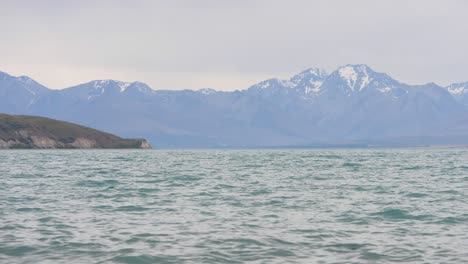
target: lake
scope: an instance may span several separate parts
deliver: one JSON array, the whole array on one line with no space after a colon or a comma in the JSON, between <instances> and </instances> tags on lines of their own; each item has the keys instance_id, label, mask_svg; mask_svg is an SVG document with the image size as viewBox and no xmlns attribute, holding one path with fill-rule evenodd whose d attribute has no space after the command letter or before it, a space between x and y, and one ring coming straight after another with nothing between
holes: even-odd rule
<instances>
[{"instance_id":1,"label":"lake","mask_svg":"<svg viewBox=\"0 0 468 264\"><path fill-rule=\"evenodd\" d=\"M0 150L0 263L305 263L386 263L397 262L468 263L468 149L421 148L417 149L326 149L274 150Z\"/></svg>"}]
</instances>

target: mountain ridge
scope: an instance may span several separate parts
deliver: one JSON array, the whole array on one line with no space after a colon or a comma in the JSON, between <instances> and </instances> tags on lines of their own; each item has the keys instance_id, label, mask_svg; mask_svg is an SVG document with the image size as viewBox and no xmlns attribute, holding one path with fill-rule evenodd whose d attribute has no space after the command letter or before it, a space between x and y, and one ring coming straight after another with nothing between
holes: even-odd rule
<instances>
[{"instance_id":1,"label":"mountain ridge","mask_svg":"<svg viewBox=\"0 0 468 264\"><path fill-rule=\"evenodd\" d=\"M347 64L337 68L335 71L329 72L321 68L316 68L312 67L301 71L298 73L293 75L288 79L273 78L265 80L253 85L244 88L226 91L224 90L218 90L214 88L176 89L178 90L164 89L155 89L143 82L135 81L130 82L111 79L98 79L79 84L58 89L50 89L31 78L25 75L17 76L11 75L4 71L0 71L0 81L7 76L11 78L22 79L26 82L33 82L50 91L60 91L77 88L77 87L96 83L113 83L123 85L121 92L125 91L128 86L135 85L144 85L152 91L191 91L196 92L203 91L207 89L218 92L229 92L244 91L263 83L270 81L274 81L286 83L290 82L295 83L298 81L292 81L293 79L304 78L314 75L317 77L321 77L324 79L334 73L344 69L352 67L356 68L361 67L371 71L374 73L385 76L403 85L412 86L430 84L434 84L442 88L449 90L453 94L461 93L463 92L468 93L468 81L464 82L457 82L444 86L438 84L434 82L430 82L423 84L415 84L411 85L394 79L388 74L374 71L373 69L366 64Z\"/></svg>"},{"instance_id":2,"label":"mountain ridge","mask_svg":"<svg viewBox=\"0 0 468 264\"><path fill-rule=\"evenodd\" d=\"M123 82L112 80L97 80L59 90L49 90L34 97L25 93L25 81L17 80L17 93L11 92L14 84L5 85L0 75L0 96L3 90L9 90L8 94L0 99L0 112L16 114L31 114L50 117L89 126L123 136L148 138L152 141L162 143L161 147L175 148L256 147L341 144L355 142L387 145L387 139L394 143L396 138L438 138L433 142L428 139L428 144L441 144L454 138L461 138L461 143L468 142L468 127L466 123L468 112L468 97L458 96L462 85L442 87L435 84L411 85L397 81L387 74L375 71L365 64L347 64L329 73L318 68L309 68L284 80L274 78L263 81L241 90L229 91L217 91L213 89L185 90L155 90L142 82Z\"/></svg>"}]
</instances>

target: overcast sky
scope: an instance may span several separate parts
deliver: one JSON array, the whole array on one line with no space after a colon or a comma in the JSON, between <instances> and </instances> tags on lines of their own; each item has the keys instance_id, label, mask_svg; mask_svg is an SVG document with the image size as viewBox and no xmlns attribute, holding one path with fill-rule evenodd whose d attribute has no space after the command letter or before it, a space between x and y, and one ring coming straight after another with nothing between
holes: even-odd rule
<instances>
[{"instance_id":1,"label":"overcast sky","mask_svg":"<svg viewBox=\"0 0 468 264\"><path fill-rule=\"evenodd\" d=\"M365 63L378 72L385 72L397 79L412 84L434 82L443 85L453 82L468 81L468 1L460 0L350 0L298 1L246 0L140 1L136 0L116 1L42 1L0 0L0 70L15 75L27 75L53 89L63 88L96 79L111 79L145 82L155 89L212 88L223 90L243 89L255 83L271 77L285 78L308 67L319 67L331 71L341 65Z\"/></svg>"}]
</instances>

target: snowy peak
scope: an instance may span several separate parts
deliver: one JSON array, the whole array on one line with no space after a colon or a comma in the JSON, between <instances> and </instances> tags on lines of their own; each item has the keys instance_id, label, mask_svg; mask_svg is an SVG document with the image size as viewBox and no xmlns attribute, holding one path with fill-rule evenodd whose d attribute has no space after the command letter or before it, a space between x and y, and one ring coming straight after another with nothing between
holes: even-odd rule
<instances>
[{"instance_id":1,"label":"snowy peak","mask_svg":"<svg viewBox=\"0 0 468 264\"><path fill-rule=\"evenodd\" d=\"M327 76L326 71L318 68L310 68L297 74L290 79L291 82L295 84L297 90L305 94L309 94L311 93L316 94L320 91L320 87Z\"/></svg>"},{"instance_id":2,"label":"snowy peak","mask_svg":"<svg viewBox=\"0 0 468 264\"><path fill-rule=\"evenodd\" d=\"M65 94L87 100L94 100L104 95L110 95L135 94L150 94L154 92L149 86L141 82L124 82L113 80L96 80L87 83L65 89L63 91Z\"/></svg>"},{"instance_id":3,"label":"snowy peak","mask_svg":"<svg viewBox=\"0 0 468 264\"><path fill-rule=\"evenodd\" d=\"M255 91L260 91L279 92L284 90L286 93L290 93L287 91L292 89L302 94L316 93L320 91L320 87L327 75L326 71L318 68L309 68L295 75L288 80L275 79L269 79L261 82L249 88L248 90Z\"/></svg>"},{"instance_id":4,"label":"snowy peak","mask_svg":"<svg viewBox=\"0 0 468 264\"><path fill-rule=\"evenodd\" d=\"M251 87L250 89L261 91L260 90L278 91L287 88L292 88L299 93L308 98L317 97L325 93L343 93L348 96L355 93L360 93L366 91L368 87L372 87L372 91L376 90L381 93L392 94L396 87L401 87L400 83L396 81L386 74L374 72L369 66L362 64L355 65L349 64L339 68L330 74L324 70L317 68L309 68L295 75L288 80L270 79L259 83Z\"/></svg>"},{"instance_id":5,"label":"snowy peak","mask_svg":"<svg viewBox=\"0 0 468 264\"><path fill-rule=\"evenodd\" d=\"M367 85L374 79L370 76L374 73L367 65L348 65L341 67L337 70L337 74L344 80L349 88L353 91L361 91L367 87Z\"/></svg>"},{"instance_id":6,"label":"snowy peak","mask_svg":"<svg viewBox=\"0 0 468 264\"><path fill-rule=\"evenodd\" d=\"M395 97L398 97L397 94L402 94L407 87L408 86L395 80L386 74L373 71L369 66L363 64L353 65L349 64L339 68L331 74L325 81L327 87L334 90L341 89L349 96L352 94L363 93L374 93L376 92L381 93Z\"/></svg>"},{"instance_id":7,"label":"snowy peak","mask_svg":"<svg viewBox=\"0 0 468 264\"><path fill-rule=\"evenodd\" d=\"M278 79L274 78L276 79L269 79L261 82L255 85L250 87L248 90L264 90L268 89L270 90L274 90L286 88L293 88L295 85L288 80L282 80Z\"/></svg>"},{"instance_id":8,"label":"snowy peak","mask_svg":"<svg viewBox=\"0 0 468 264\"><path fill-rule=\"evenodd\" d=\"M468 94L468 82L463 82L461 83L455 83L448 86L445 88L449 91L448 92L455 96L463 95L464 94Z\"/></svg>"},{"instance_id":9,"label":"snowy peak","mask_svg":"<svg viewBox=\"0 0 468 264\"><path fill-rule=\"evenodd\" d=\"M210 95L216 93L217 91L213 89L209 88L203 88L196 91L205 95Z\"/></svg>"},{"instance_id":10,"label":"snowy peak","mask_svg":"<svg viewBox=\"0 0 468 264\"><path fill-rule=\"evenodd\" d=\"M123 82L112 80L96 80L89 83L87 83L91 86L89 87L95 90L110 89L116 89L121 92L124 92L131 84L132 83Z\"/></svg>"},{"instance_id":11,"label":"snowy peak","mask_svg":"<svg viewBox=\"0 0 468 264\"><path fill-rule=\"evenodd\" d=\"M147 94L153 93L154 91L153 89L146 84L141 82L134 82L132 83L123 83L125 84L119 87L121 87L120 91L123 92L128 92L132 91L133 92L137 92Z\"/></svg>"},{"instance_id":12,"label":"snowy peak","mask_svg":"<svg viewBox=\"0 0 468 264\"><path fill-rule=\"evenodd\" d=\"M122 93L128 90L135 89L144 92L150 91L152 90L149 86L144 83L140 82L124 82L113 80L96 80L79 86L84 86L95 90L110 89L115 90L121 93Z\"/></svg>"},{"instance_id":13,"label":"snowy peak","mask_svg":"<svg viewBox=\"0 0 468 264\"><path fill-rule=\"evenodd\" d=\"M7 100L11 100L11 109L16 108L19 112L27 110L44 95L50 90L32 79L26 76L15 77L3 72L0 72L0 97L7 98ZM0 112L5 112L5 110L1 110L2 106L0 105ZM5 105L2 107L9 107Z\"/></svg>"},{"instance_id":14,"label":"snowy peak","mask_svg":"<svg viewBox=\"0 0 468 264\"><path fill-rule=\"evenodd\" d=\"M302 71L291 78L291 81L304 79L307 78L311 78L322 79L326 77L327 76L327 72L325 70L318 68L310 68L303 71Z\"/></svg>"},{"instance_id":15,"label":"snowy peak","mask_svg":"<svg viewBox=\"0 0 468 264\"><path fill-rule=\"evenodd\" d=\"M37 91L38 92L43 92L49 89L45 87L37 82L33 79L27 76L22 76L16 77L8 74L8 73L0 71L0 81L8 81L12 83L17 83L24 87L28 87L29 89L33 89Z\"/></svg>"},{"instance_id":16,"label":"snowy peak","mask_svg":"<svg viewBox=\"0 0 468 264\"><path fill-rule=\"evenodd\" d=\"M449 85L446 89L455 99L457 101L463 105L468 109L468 82L463 82L461 83L456 83Z\"/></svg>"},{"instance_id":17,"label":"snowy peak","mask_svg":"<svg viewBox=\"0 0 468 264\"><path fill-rule=\"evenodd\" d=\"M40 94L47 92L49 89L40 84L31 78L26 76L15 77L8 74L0 71L0 90L18 89L21 88L25 90L29 93L34 96L38 96Z\"/></svg>"},{"instance_id":18,"label":"snowy peak","mask_svg":"<svg viewBox=\"0 0 468 264\"><path fill-rule=\"evenodd\" d=\"M93 90L100 90L104 92L108 90L114 91L116 92L123 93L129 91L137 91L145 93L154 91L147 84L140 82L124 82L112 80L98 80L79 86L85 86L92 89Z\"/></svg>"}]
</instances>

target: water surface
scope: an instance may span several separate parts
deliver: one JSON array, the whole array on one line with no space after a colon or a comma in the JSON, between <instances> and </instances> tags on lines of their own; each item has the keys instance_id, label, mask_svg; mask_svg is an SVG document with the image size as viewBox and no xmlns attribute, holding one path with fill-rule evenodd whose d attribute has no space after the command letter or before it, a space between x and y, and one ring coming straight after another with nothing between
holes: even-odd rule
<instances>
[{"instance_id":1,"label":"water surface","mask_svg":"<svg viewBox=\"0 0 468 264\"><path fill-rule=\"evenodd\" d=\"M296 263L384 263L397 262L468 263L468 149L426 149L356 150L205 150L144 151L134 150L94 150L0 151L0 263Z\"/></svg>"}]
</instances>

